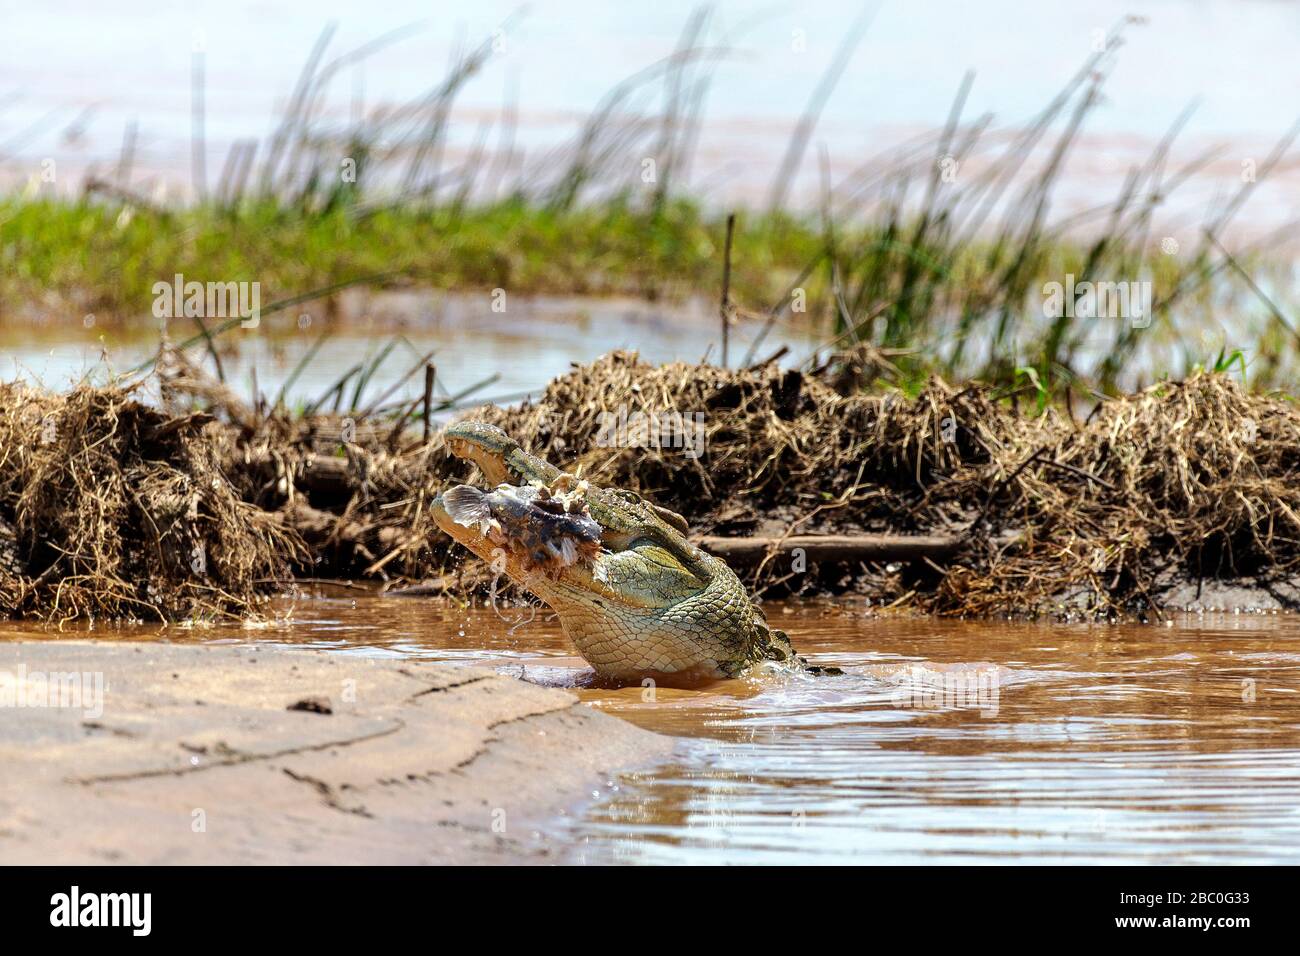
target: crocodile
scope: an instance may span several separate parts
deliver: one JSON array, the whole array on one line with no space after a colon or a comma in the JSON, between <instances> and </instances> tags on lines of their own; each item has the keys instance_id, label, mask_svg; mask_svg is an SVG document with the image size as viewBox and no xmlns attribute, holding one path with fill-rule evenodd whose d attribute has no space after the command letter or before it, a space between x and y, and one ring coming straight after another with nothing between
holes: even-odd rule
<instances>
[{"instance_id":1,"label":"crocodile","mask_svg":"<svg viewBox=\"0 0 1300 956\"><path fill-rule=\"evenodd\" d=\"M476 464L490 490L461 485L440 494L431 505L432 519L453 539L546 603L557 615L566 635L599 676L620 681L675 681L732 677L765 660L807 668L784 632L771 627L732 569L723 561L690 543L686 519L631 490L596 487L527 452L501 429L483 422L467 421L449 425L442 435L445 448L454 456Z\"/></svg>"}]
</instances>

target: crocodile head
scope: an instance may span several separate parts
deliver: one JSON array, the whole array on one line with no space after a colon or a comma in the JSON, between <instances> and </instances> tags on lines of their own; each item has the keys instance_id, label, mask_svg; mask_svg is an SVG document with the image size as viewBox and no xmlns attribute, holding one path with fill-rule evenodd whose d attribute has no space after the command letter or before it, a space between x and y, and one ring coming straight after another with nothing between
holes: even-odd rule
<instances>
[{"instance_id":1,"label":"crocodile head","mask_svg":"<svg viewBox=\"0 0 1300 956\"><path fill-rule=\"evenodd\" d=\"M734 675L759 660L795 660L795 656L783 632L771 630L730 567L687 541L688 524L680 515L651 503L633 491L594 487L525 451L501 429L478 422L462 422L447 428L442 437L450 453L477 465L491 491L458 485L434 501L431 514L443 531L550 606L580 653L601 676L617 679L691 679Z\"/></svg>"}]
</instances>

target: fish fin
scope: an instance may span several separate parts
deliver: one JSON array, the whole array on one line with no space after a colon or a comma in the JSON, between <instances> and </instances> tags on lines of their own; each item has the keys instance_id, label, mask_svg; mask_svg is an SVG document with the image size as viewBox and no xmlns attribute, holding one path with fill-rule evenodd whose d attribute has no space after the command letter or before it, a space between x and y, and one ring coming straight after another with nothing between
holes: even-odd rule
<instances>
[{"instance_id":1,"label":"fish fin","mask_svg":"<svg viewBox=\"0 0 1300 956\"><path fill-rule=\"evenodd\" d=\"M480 490L468 485L459 485L442 494L443 507L454 522L466 527L476 527L492 518L486 495Z\"/></svg>"}]
</instances>

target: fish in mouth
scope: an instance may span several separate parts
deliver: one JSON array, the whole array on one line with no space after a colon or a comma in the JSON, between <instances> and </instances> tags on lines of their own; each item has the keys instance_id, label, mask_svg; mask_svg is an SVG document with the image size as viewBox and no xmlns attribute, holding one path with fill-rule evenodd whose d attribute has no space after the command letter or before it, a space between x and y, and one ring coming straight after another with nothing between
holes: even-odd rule
<instances>
[{"instance_id":1,"label":"fish in mouth","mask_svg":"<svg viewBox=\"0 0 1300 956\"><path fill-rule=\"evenodd\" d=\"M686 520L629 490L599 488L527 452L501 429L481 422L463 422L447 427L442 439L452 455L476 463L491 491L464 484L450 489L432 502L432 517L444 532L550 606L582 657L605 679L675 682L735 676L759 661L772 660L802 665L784 632L771 628L727 564L688 542Z\"/></svg>"},{"instance_id":2,"label":"fish in mouth","mask_svg":"<svg viewBox=\"0 0 1300 956\"><path fill-rule=\"evenodd\" d=\"M491 545L517 556L521 569L527 572L539 571L555 577L579 561L594 561L601 549L601 527L591 516L581 495L581 487L569 492L547 485L516 486L503 483L490 493L469 485L456 486L441 495L441 506L454 523L476 532ZM565 484L571 476L563 475L556 485Z\"/></svg>"}]
</instances>

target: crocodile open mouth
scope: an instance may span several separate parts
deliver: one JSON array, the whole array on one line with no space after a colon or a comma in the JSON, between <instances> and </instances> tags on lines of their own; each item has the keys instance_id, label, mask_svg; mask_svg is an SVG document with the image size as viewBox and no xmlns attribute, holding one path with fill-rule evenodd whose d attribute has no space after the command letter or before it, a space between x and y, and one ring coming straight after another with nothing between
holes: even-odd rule
<instances>
[{"instance_id":1,"label":"crocodile open mouth","mask_svg":"<svg viewBox=\"0 0 1300 956\"><path fill-rule=\"evenodd\" d=\"M657 507L631 492L599 488L529 453L498 428L479 422L462 422L448 427L443 436L446 448L453 456L475 464L484 478L479 487L462 484L446 491L432 503L432 516L442 530L485 561L527 587L555 593L547 584L564 584L606 601L644 607L672 601L676 595L703 588L711 577L700 553L685 540L686 523L680 516ZM647 585L618 587L609 575L619 579L643 577ZM649 578L666 576L672 581L650 584Z\"/></svg>"},{"instance_id":2,"label":"crocodile open mouth","mask_svg":"<svg viewBox=\"0 0 1300 956\"><path fill-rule=\"evenodd\" d=\"M594 560L601 550L601 527L590 514L585 499L586 485L567 475L562 475L554 483L522 485L500 484L491 492L469 485L459 485L448 490L436 502L453 524L476 533L492 547L502 549L506 556L515 560L524 572L540 571L554 577L573 565Z\"/></svg>"}]
</instances>

